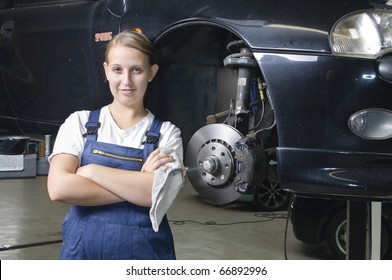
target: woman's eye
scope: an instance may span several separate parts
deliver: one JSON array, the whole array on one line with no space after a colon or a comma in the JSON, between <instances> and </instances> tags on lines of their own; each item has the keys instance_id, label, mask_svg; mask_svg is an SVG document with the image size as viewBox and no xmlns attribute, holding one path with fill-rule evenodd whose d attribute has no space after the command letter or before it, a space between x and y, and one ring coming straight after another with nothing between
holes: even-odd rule
<instances>
[{"instance_id":1,"label":"woman's eye","mask_svg":"<svg viewBox=\"0 0 392 280\"><path fill-rule=\"evenodd\" d=\"M116 73L121 72L121 68L117 67L115 67L112 69L114 73L115 71Z\"/></svg>"},{"instance_id":2,"label":"woman's eye","mask_svg":"<svg viewBox=\"0 0 392 280\"><path fill-rule=\"evenodd\" d=\"M137 73L141 73L142 71L142 69L138 67L136 67L132 69L132 72Z\"/></svg>"}]
</instances>

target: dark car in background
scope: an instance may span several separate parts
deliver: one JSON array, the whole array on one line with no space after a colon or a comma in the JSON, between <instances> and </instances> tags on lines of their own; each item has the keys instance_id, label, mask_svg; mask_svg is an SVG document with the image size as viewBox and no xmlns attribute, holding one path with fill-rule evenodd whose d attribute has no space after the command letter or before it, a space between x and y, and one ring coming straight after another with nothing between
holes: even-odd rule
<instances>
[{"instance_id":1,"label":"dark car in background","mask_svg":"<svg viewBox=\"0 0 392 280\"><path fill-rule=\"evenodd\" d=\"M196 1L174 0L2 0L0 4L0 135L25 135L38 138L44 135L56 135L59 126L72 111L96 109L110 102L111 96L104 78L102 65L106 43L122 29L134 29L144 33L155 43L160 69L149 90L148 108L159 118L172 121L182 130L189 180L202 199L214 205L222 205L249 194L263 209L280 209L287 204L291 192L326 194L366 199L390 199L392 194L392 10L391 0L331 0L327 1L257 0L202 0Z\"/></svg>"},{"instance_id":2,"label":"dark car in background","mask_svg":"<svg viewBox=\"0 0 392 280\"><path fill-rule=\"evenodd\" d=\"M297 195L293 200L290 218L294 234L296 238L306 244L320 244L325 240L328 247L333 254L334 259L346 259L347 250L346 252L348 238L347 229L347 201L343 200L320 197L305 196ZM389 202L382 203L381 220L381 244L380 253L382 259L392 259L392 204ZM358 244L354 244L356 247Z\"/></svg>"}]
</instances>

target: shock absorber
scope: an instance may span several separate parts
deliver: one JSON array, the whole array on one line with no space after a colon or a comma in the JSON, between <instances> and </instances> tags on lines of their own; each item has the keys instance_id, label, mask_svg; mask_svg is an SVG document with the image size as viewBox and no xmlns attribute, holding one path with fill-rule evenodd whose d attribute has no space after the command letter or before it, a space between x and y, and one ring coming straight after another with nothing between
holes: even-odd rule
<instances>
[{"instance_id":1,"label":"shock absorber","mask_svg":"<svg viewBox=\"0 0 392 280\"><path fill-rule=\"evenodd\" d=\"M225 67L227 67L238 70L237 88L234 112L235 114L235 120L233 126L244 135L246 135L248 131L249 125L249 100L251 83L254 70L258 67L257 63L252 54L249 48L247 48L242 40L238 40L229 43L227 47L230 52L235 47L240 47L239 52L230 55L225 58L223 62Z\"/></svg>"}]
</instances>

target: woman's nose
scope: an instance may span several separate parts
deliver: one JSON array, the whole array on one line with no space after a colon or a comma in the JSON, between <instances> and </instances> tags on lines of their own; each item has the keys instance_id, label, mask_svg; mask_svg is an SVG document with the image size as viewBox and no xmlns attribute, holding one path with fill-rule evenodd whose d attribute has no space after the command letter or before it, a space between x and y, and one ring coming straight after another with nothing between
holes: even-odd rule
<instances>
[{"instance_id":1,"label":"woman's nose","mask_svg":"<svg viewBox=\"0 0 392 280\"><path fill-rule=\"evenodd\" d=\"M125 85L130 86L132 83L132 75L130 73L126 72L125 72L122 78L122 83Z\"/></svg>"}]
</instances>

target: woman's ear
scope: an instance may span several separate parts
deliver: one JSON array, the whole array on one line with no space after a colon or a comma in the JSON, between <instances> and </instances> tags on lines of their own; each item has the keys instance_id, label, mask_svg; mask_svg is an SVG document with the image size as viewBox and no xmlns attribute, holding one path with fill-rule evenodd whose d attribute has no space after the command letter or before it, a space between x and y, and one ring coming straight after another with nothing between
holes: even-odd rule
<instances>
[{"instance_id":1,"label":"woman's ear","mask_svg":"<svg viewBox=\"0 0 392 280\"><path fill-rule=\"evenodd\" d=\"M105 72L105 80L107 83L108 79L108 72L107 74L108 69L108 65L105 61L103 64L103 69Z\"/></svg>"},{"instance_id":2,"label":"woman's ear","mask_svg":"<svg viewBox=\"0 0 392 280\"><path fill-rule=\"evenodd\" d=\"M150 73L149 82L151 82L154 78L159 69L159 66L157 64L153 64L150 69Z\"/></svg>"},{"instance_id":3,"label":"woman's ear","mask_svg":"<svg viewBox=\"0 0 392 280\"><path fill-rule=\"evenodd\" d=\"M107 74L108 66L106 62L103 62L103 66L105 74L105 77L107 81Z\"/></svg>"}]
</instances>

